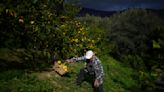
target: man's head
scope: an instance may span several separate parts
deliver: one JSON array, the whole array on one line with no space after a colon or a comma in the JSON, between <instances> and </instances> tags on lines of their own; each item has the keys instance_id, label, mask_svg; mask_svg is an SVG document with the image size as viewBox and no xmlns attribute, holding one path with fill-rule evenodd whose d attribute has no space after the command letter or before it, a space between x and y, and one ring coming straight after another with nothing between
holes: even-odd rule
<instances>
[{"instance_id":1,"label":"man's head","mask_svg":"<svg viewBox=\"0 0 164 92\"><path fill-rule=\"evenodd\" d=\"M86 53L85 58L90 61L94 55L93 51L92 50L88 50Z\"/></svg>"}]
</instances>

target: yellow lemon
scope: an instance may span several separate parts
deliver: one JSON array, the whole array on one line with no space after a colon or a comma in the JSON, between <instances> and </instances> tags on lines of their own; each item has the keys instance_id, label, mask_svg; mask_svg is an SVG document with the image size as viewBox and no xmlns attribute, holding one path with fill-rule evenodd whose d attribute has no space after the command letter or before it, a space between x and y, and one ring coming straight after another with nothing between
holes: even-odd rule
<instances>
[{"instance_id":1,"label":"yellow lemon","mask_svg":"<svg viewBox=\"0 0 164 92\"><path fill-rule=\"evenodd\" d=\"M67 72L68 70L67 69L63 70Z\"/></svg>"},{"instance_id":2,"label":"yellow lemon","mask_svg":"<svg viewBox=\"0 0 164 92\"><path fill-rule=\"evenodd\" d=\"M68 67L64 65L63 68L66 69Z\"/></svg>"},{"instance_id":3,"label":"yellow lemon","mask_svg":"<svg viewBox=\"0 0 164 92\"><path fill-rule=\"evenodd\" d=\"M67 33L63 32L63 36L64 35Z\"/></svg>"},{"instance_id":4,"label":"yellow lemon","mask_svg":"<svg viewBox=\"0 0 164 92\"><path fill-rule=\"evenodd\" d=\"M24 23L24 20L23 19L19 19L20 24L21 23Z\"/></svg>"},{"instance_id":5,"label":"yellow lemon","mask_svg":"<svg viewBox=\"0 0 164 92\"><path fill-rule=\"evenodd\" d=\"M57 61L58 64L62 64L61 63L60 59L59 61Z\"/></svg>"},{"instance_id":6,"label":"yellow lemon","mask_svg":"<svg viewBox=\"0 0 164 92\"><path fill-rule=\"evenodd\" d=\"M92 40L93 43L96 41Z\"/></svg>"},{"instance_id":7,"label":"yellow lemon","mask_svg":"<svg viewBox=\"0 0 164 92\"><path fill-rule=\"evenodd\" d=\"M75 42L78 42L78 39L75 39Z\"/></svg>"},{"instance_id":8,"label":"yellow lemon","mask_svg":"<svg viewBox=\"0 0 164 92\"><path fill-rule=\"evenodd\" d=\"M30 21L30 24L34 24L34 21Z\"/></svg>"},{"instance_id":9,"label":"yellow lemon","mask_svg":"<svg viewBox=\"0 0 164 92\"><path fill-rule=\"evenodd\" d=\"M83 37L81 40L84 41Z\"/></svg>"},{"instance_id":10,"label":"yellow lemon","mask_svg":"<svg viewBox=\"0 0 164 92\"><path fill-rule=\"evenodd\" d=\"M68 70L67 66L64 65L63 67L64 71L68 71Z\"/></svg>"}]
</instances>

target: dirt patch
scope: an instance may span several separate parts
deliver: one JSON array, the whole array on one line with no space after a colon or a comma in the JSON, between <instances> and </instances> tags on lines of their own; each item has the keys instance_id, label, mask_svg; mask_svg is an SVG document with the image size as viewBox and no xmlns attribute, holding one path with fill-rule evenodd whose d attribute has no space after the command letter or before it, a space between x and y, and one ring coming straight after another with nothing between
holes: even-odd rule
<instances>
[{"instance_id":1,"label":"dirt patch","mask_svg":"<svg viewBox=\"0 0 164 92\"><path fill-rule=\"evenodd\" d=\"M38 72L33 74L36 75L38 79L43 80L47 80L51 79L55 77L61 77L54 71L41 71L43 72Z\"/></svg>"}]
</instances>

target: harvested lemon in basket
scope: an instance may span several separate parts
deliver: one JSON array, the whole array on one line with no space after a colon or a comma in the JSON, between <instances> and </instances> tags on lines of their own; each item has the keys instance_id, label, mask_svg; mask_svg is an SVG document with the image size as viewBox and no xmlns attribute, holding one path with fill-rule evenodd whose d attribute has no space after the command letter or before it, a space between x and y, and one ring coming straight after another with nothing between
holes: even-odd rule
<instances>
[{"instance_id":1,"label":"harvested lemon in basket","mask_svg":"<svg viewBox=\"0 0 164 92\"><path fill-rule=\"evenodd\" d=\"M67 63L63 63L59 60L56 62L55 62L53 67L55 71L61 75L63 75L69 72L69 70L66 64Z\"/></svg>"},{"instance_id":2,"label":"harvested lemon in basket","mask_svg":"<svg viewBox=\"0 0 164 92\"><path fill-rule=\"evenodd\" d=\"M68 69L66 65L63 65L63 69L66 71L68 71Z\"/></svg>"}]
</instances>

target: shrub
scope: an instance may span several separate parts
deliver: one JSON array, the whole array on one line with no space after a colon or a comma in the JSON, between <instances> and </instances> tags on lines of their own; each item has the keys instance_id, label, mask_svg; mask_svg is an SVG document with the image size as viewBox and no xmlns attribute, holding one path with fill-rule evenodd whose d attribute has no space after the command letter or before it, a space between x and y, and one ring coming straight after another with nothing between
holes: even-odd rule
<instances>
[{"instance_id":1,"label":"shrub","mask_svg":"<svg viewBox=\"0 0 164 92\"><path fill-rule=\"evenodd\" d=\"M156 15L152 12L147 10L141 9L130 9L121 13L118 13L109 18L109 23L108 30L107 35L108 33L108 38L109 42L113 48L111 54L121 60L122 60L123 57L128 55L132 55L135 57L136 55L143 59L146 66L150 69L150 68L154 63L152 62L146 63L148 59L160 59L158 55L162 55L162 53L158 50L154 48L153 47L153 40L157 41L158 45L160 42L159 40L161 40L164 38L161 36L163 33L163 26L164 24L162 20ZM161 50L163 49L161 48L157 48ZM156 56L155 54L156 52Z\"/></svg>"}]
</instances>

